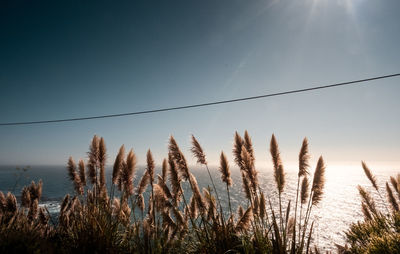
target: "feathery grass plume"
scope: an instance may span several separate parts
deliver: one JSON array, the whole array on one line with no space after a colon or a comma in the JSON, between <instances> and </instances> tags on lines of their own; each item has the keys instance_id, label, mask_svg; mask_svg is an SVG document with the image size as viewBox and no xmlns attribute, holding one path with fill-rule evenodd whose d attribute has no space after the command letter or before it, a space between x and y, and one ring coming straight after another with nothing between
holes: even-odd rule
<instances>
[{"instance_id":1,"label":"feathery grass plume","mask_svg":"<svg viewBox=\"0 0 400 254\"><path fill-rule=\"evenodd\" d=\"M107 151L106 148L105 142L103 137L101 137L99 143L99 149L98 158L100 166L104 166L103 167L106 165L106 161L107 157L106 152Z\"/></svg>"},{"instance_id":2,"label":"feathery grass plume","mask_svg":"<svg viewBox=\"0 0 400 254\"><path fill-rule=\"evenodd\" d=\"M396 179L396 177L395 179L392 175L390 178L390 180L392 185L395 191L399 194L398 183Z\"/></svg>"},{"instance_id":3,"label":"feathery grass plume","mask_svg":"<svg viewBox=\"0 0 400 254\"><path fill-rule=\"evenodd\" d=\"M243 144L245 147L250 156L253 165L254 167L255 158L254 151L251 139L249 135L247 130L245 130L243 141Z\"/></svg>"},{"instance_id":4,"label":"feathery grass plume","mask_svg":"<svg viewBox=\"0 0 400 254\"><path fill-rule=\"evenodd\" d=\"M284 169L280 158L280 154L277 142L274 134L272 134L272 136L270 144L270 152L271 154L274 167L274 176L277 187L279 193L283 192L284 187L285 183L285 178Z\"/></svg>"},{"instance_id":5,"label":"feathery grass plume","mask_svg":"<svg viewBox=\"0 0 400 254\"><path fill-rule=\"evenodd\" d=\"M193 134L192 137L192 146L191 150L197 160L198 163L201 164L206 165L207 163L206 159L205 154L201 146L194 136Z\"/></svg>"},{"instance_id":6,"label":"feathery grass plume","mask_svg":"<svg viewBox=\"0 0 400 254\"><path fill-rule=\"evenodd\" d=\"M31 221L35 219L36 219L36 218L38 214L38 201L36 198L31 204L31 205L29 209L28 215L28 219Z\"/></svg>"},{"instance_id":7,"label":"feathery grass plume","mask_svg":"<svg viewBox=\"0 0 400 254\"><path fill-rule=\"evenodd\" d=\"M386 183L386 187L388 200L391 205L393 211L397 212L398 210L399 212L399 207L397 202L389 185L387 181Z\"/></svg>"},{"instance_id":8,"label":"feathery grass plume","mask_svg":"<svg viewBox=\"0 0 400 254\"><path fill-rule=\"evenodd\" d=\"M124 202L122 205L121 209L122 211L123 216L122 219L124 222L129 222L131 211L131 209L127 203L128 202Z\"/></svg>"},{"instance_id":9,"label":"feathery grass plume","mask_svg":"<svg viewBox=\"0 0 400 254\"><path fill-rule=\"evenodd\" d=\"M299 168L298 177L304 176L309 173L307 169L308 169L309 165L309 161L308 161L310 157L308 147L308 142L307 138L304 138L301 149L299 155Z\"/></svg>"},{"instance_id":10,"label":"feathery grass plume","mask_svg":"<svg viewBox=\"0 0 400 254\"><path fill-rule=\"evenodd\" d=\"M74 213L75 210L77 206L77 202L78 198L75 196L74 196L71 201L69 205L68 211L69 210L72 212L70 213Z\"/></svg>"},{"instance_id":11,"label":"feathery grass plume","mask_svg":"<svg viewBox=\"0 0 400 254\"><path fill-rule=\"evenodd\" d=\"M126 161L126 163L124 163L124 166L121 172L121 177L122 183L124 190L127 195L132 195L134 190L133 183L134 174L136 166L136 157L133 151L133 149L131 149L127 156Z\"/></svg>"},{"instance_id":12,"label":"feathery grass plume","mask_svg":"<svg viewBox=\"0 0 400 254\"><path fill-rule=\"evenodd\" d=\"M224 153L222 152L221 151L220 160L220 165L219 170L221 173L221 177L222 181L226 183L227 185L231 186L232 184L231 174L228 161Z\"/></svg>"},{"instance_id":13,"label":"feathery grass plume","mask_svg":"<svg viewBox=\"0 0 400 254\"><path fill-rule=\"evenodd\" d=\"M172 135L170 138L169 146L169 150L172 156L176 163L177 167L178 168L180 172L182 177L186 180L190 179L189 178L189 171L186 160L184 156L176 142Z\"/></svg>"},{"instance_id":14,"label":"feathery grass plume","mask_svg":"<svg viewBox=\"0 0 400 254\"><path fill-rule=\"evenodd\" d=\"M149 183L150 177L148 171L145 171L143 174L143 175L141 179L137 188L137 195L141 195L145 192L146 188Z\"/></svg>"},{"instance_id":15,"label":"feathery grass plume","mask_svg":"<svg viewBox=\"0 0 400 254\"><path fill-rule=\"evenodd\" d=\"M92 140L91 145L90 144L88 155L89 159L87 167L88 167L88 179L89 177L91 183L94 184L96 184L97 178L97 168L99 165L98 159L99 151L99 138L95 135Z\"/></svg>"},{"instance_id":16,"label":"feathery grass plume","mask_svg":"<svg viewBox=\"0 0 400 254\"><path fill-rule=\"evenodd\" d=\"M190 211L189 211L191 214L192 218L197 218L198 214L198 206L196 201L193 195L190 199L189 204Z\"/></svg>"},{"instance_id":17,"label":"feathery grass plume","mask_svg":"<svg viewBox=\"0 0 400 254\"><path fill-rule=\"evenodd\" d=\"M73 182L75 191L79 194L82 195L83 193L83 185L81 182L80 177L76 171L76 165L72 157L70 156L68 160L67 167L69 177L72 182Z\"/></svg>"},{"instance_id":18,"label":"feathery grass plume","mask_svg":"<svg viewBox=\"0 0 400 254\"><path fill-rule=\"evenodd\" d=\"M397 184L397 188L399 191L399 199L400 197L400 173L398 174L397 175L396 180Z\"/></svg>"},{"instance_id":19,"label":"feathery grass plume","mask_svg":"<svg viewBox=\"0 0 400 254\"><path fill-rule=\"evenodd\" d=\"M164 183L166 181L168 169L168 164L167 159L164 158L162 164L162 176L161 174L163 181L164 179Z\"/></svg>"},{"instance_id":20,"label":"feathery grass plume","mask_svg":"<svg viewBox=\"0 0 400 254\"><path fill-rule=\"evenodd\" d=\"M256 197L255 196L253 203L253 214L257 215L258 217L259 213L260 206L259 203L259 199Z\"/></svg>"},{"instance_id":21,"label":"feathery grass plume","mask_svg":"<svg viewBox=\"0 0 400 254\"><path fill-rule=\"evenodd\" d=\"M74 205L73 203L74 209L74 211L77 212L81 210L82 208L82 204L79 198L77 197L75 197L74 200Z\"/></svg>"},{"instance_id":22,"label":"feathery grass plume","mask_svg":"<svg viewBox=\"0 0 400 254\"><path fill-rule=\"evenodd\" d=\"M237 210L238 217L241 218L243 216L244 212L244 211L243 207L239 205L238 209Z\"/></svg>"},{"instance_id":23,"label":"feathery grass plume","mask_svg":"<svg viewBox=\"0 0 400 254\"><path fill-rule=\"evenodd\" d=\"M29 188L31 199L32 201L36 199L40 199L42 192L42 183L41 179L38 184L35 184L33 180L30 185Z\"/></svg>"},{"instance_id":24,"label":"feathery grass plume","mask_svg":"<svg viewBox=\"0 0 400 254\"><path fill-rule=\"evenodd\" d=\"M169 178L172 190L173 198L176 206L179 203L181 195L181 189L180 185L181 179L178 173L177 167L175 161L174 162L173 157L170 152L168 156L169 170Z\"/></svg>"},{"instance_id":25,"label":"feathery grass plume","mask_svg":"<svg viewBox=\"0 0 400 254\"><path fill-rule=\"evenodd\" d=\"M371 214L368 207L365 203L366 202L362 202L361 207L362 205L362 210L365 220L371 220L372 218Z\"/></svg>"},{"instance_id":26,"label":"feathery grass plume","mask_svg":"<svg viewBox=\"0 0 400 254\"><path fill-rule=\"evenodd\" d=\"M137 197L137 202L136 202L141 211L143 212L145 208L145 203L143 194L139 194Z\"/></svg>"},{"instance_id":27,"label":"feathery grass plume","mask_svg":"<svg viewBox=\"0 0 400 254\"><path fill-rule=\"evenodd\" d=\"M193 174L189 173L190 175L190 179L193 193L196 200L198 206L202 214L206 210L206 206L207 207L205 202L200 191L197 181Z\"/></svg>"},{"instance_id":28,"label":"feathery grass plume","mask_svg":"<svg viewBox=\"0 0 400 254\"><path fill-rule=\"evenodd\" d=\"M177 225L182 229L186 227L186 224L184 218L182 214L176 207L172 207L172 209L171 209L176 220Z\"/></svg>"},{"instance_id":29,"label":"feathery grass plume","mask_svg":"<svg viewBox=\"0 0 400 254\"><path fill-rule=\"evenodd\" d=\"M261 192L259 206L260 211L259 212L261 218L264 219L266 216L266 202L265 197L263 192Z\"/></svg>"},{"instance_id":30,"label":"feathery grass plume","mask_svg":"<svg viewBox=\"0 0 400 254\"><path fill-rule=\"evenodd\" d=\"M155 208L154 205L153 200L153 196L150 195L148 201L148 207L147 218L148 218L150 223L152 224L154 223L153 216L152 216L154 208Z\"/></svg>"},{"instance_id":31,"label":"feathery grass plume","mask_svg":"<svg viewBox=\"0 0 400 254\"><path fill-rule=\"evenodd\" d=\"M81 160L83 159L79 160L79 173L80 181L82 185L82 186L86 186L85 168L85 165L83 160Z\"/></svg>"},{"instance_id":32,"label":"feathery grass plume","mask_svg":"<svg viewBox=\"0 0 400 254\"><path fill-rule=\"evenodd\" d=\"M101 137L99 143L99 149L98 158L100 169L100 186L103 188L105 188L106 184L105 173L106 155L106 148L105 143L103 137Z\"/></svg>"},{"instance_id":33,"label":"feathery grass plume","mask_svg":"<svg viewBox=\"0 0 400 254\"><path fill-rule=\"evenodd\" d=\"M88 204L93 204L95 200L95 199L93 191L89 190L87 190L87 195L86 193L87 198L86 199Z\"/></svg>"},{"instance_id":34,"label":"feathery grass plume","mask_svg":"<svg viewBox=\"0 0 400 254\"><path fill-rule=\"evenodd\" d=\"M170 215L169 210L167 210L162 212L162 226L165 230L168 226L168 228L172 228L172 229L176 228L177 225L176 224L173 220Z\"/></svg>"},{"instance_id":35,"label":"feathery grass plume","mask_svg":"<svg viewBox=\"0 0 400 254\"><path fill-rule=\"evenodd\" d=\"M123 144L120 148L118 153L114 162L112 176L112 180L113 184L117 185L118 184L118 180L121 174L122 166L123 168L123 163L125 156L125 148Z\"/></svg>"},{"instance_id":36,"label":"feathery grass plume","mask_svg":"<svg viewBox=\"0 0 400 254\"><path fill-rule=\"evenodd\" d=\"M42 180L39 180L38 184L36 184L36 198L39 199L41 198L42 192L43 183Z\"/></svg>"},{"instance_id":37,"label":"feathery grass plume","mask_svg":"<svg viewBox=\"0 0 400 254\"><path fill-rule=\"evenodd\" d=\"M232 181L231 174L228 161L223 151L221 151L220 160L220 165L219 170L221 173L221 177L222 181L226 183L226 187L228 198L229 210L231 215L230 215L232 218L233 214L232 210L231 201L229 187L230 186L232 185Z\"/></svg>"},{"instance_id":38,"label":"feathery grass plume","mask_svg":"<svg viewBox=\"0 0 400 254\"><path fill-rule=\"evenodd\" d=\"M242 182L242 187L247 199L250 200L251 200L251 188L250 186L251 184L247 176L247 173L243 170L241 170Z\"/></svg>"},{"instance_id":39,"label":"feathery grass plume","mask_svg":"<svg viewBox=\"0 0 400 254\"><path fill-rule=\"evenodd\" d=\"M159 175L157 175L158 179L158 184L163 190L168 199L172 199L173 198L171 193L163 178Z\"/></svg>"},{"instance_id":40,"label":"feathery grass plume","mask_svg":"<svg viewBox=\"0 0 400 254\"><path fill-rule=\"evenodd\" d=\"M151 185L154 181L154 172L155 166L152 154L150 150L150 148L147 152L147 156L146 154L147 160L147 169L150 179L150 180Z\"/></svg>"},{"instance_id":41,"label":"feathery grass plume","mask_svg":"<svg viewBox=\"0 0 400 254\"><path fill-rule=\"evenodd\" d=\"M242 147L244 143L244 142L241 136L236 132L235 131L234 142L234 146L233 151L234 159L235 163L239 166L240 169L242 169L242 160L241 155L242 151Z\"/></svg>"},{"instance_id":42,"label":"feathery grass plume","mask_svg":"<svg viewBox=\"0 0 400 254\"><path fill-rule=\"evenodd\" d=\"M254 167L254 165L251 157L244 145L243 145L241 150L241 154L243 169L245 171L251 185L252 191L255 193L257 189L258 185L258 181L257 172Z\"/></svg>"},{"instance_id":43,"label":"feathery grass plume","mask_svg":"<svg viewBox=\"0 0 400 254\"><path fill-rule=\"evenodd\" d=\"M374 188L379 192L379 191L376 178L372 173L370 169L368 167L364 161L362 161L362 166L367 177L370 181Z\"/></svg>"},{"instance_id":44,"label":"feathery grass plume","mask_svg":"<svg viewBox=\"0 0 400 254\"><path fill-rule=\"evenodd\" d=\"M83 185L80 180L80 179L79 175L75 172L74 177L74 182L73 180L75 190L78 194L83 195L84 192Z\"/></svg>"},{"instance_id":45,"label":"feathery grass plume","mask_svg":"<svg viewBox=\"0 0 400 254\"><path fill-rule=\"evenodd\" d=\"M60 211L60 213L62 213L66 211L66 207L67 209L69 202L70 204L70 196L68 193L64 198L61 204Z\"/></svg>"},{"instance_id":46,"label":"feathery grass plume","mask_svg":"<svg viewBox=\"0 0 400 254\"><path fill-rule=\"evenodd\" d=\"M206 199L206 204L208 209L207 210L207 219L210 220L214 218L215 218L216 212L216 203L215 199L206 188L203 188L203 194L205 201Z\"/></svg>"},{"instance_id":47,"label":"feathery grass plume","mask_svg":"<svg viewBox=\"0 0 400 254\"><path fill-rule=\"evenodd\" d=\"M307 200L307 198L309 194L309 182L307 176L304 176L301 183L301 187L300 196L301 204L305 204Z\"/></svg>"},{"instance_id":48,"label":"feathery grass plume","mask_svg":"<svg viewBox=\"0 0 400 254\"><path fill-rule=\"evenodd\" d=\"M120 202L119 198L114 198L112 204L112 215L117 216L121 209L120 206Z\"/></svg>"},{"instance_id":49,"label":"feathery grass plume","mask_svg":"<svg viewBox=\"0 0 400 254\"><path fill-rule=\"evenodd\" d=\"M323 189L325 181L325 175L324 177L325 171L325 165L322 156L320 156L317 165L314 175L312 186L312 190L313 194L312 199L312 204L315 205L319 203L322 198L323 193Z\"/></svg>"},{"instance_id":50,"label":"feathery grass plume","mask_svg":"<svg viewBox=\"0 0 400 254\"><path fill-rule=\"evenodd\" d=\"M2 211L6 211L6 198L3 192L0 191L0 212Z\"/></svg>"},{"instance_id":51,"label":"feathery grass plume","mask_svg":"<svg viewBox=\"0 0 400 254\"><path fill-rule=\"evenodd\" d=\"M154 191L154 196L156 203L156 209L157 211L161 211L167 207L169 207L170 206L167 195L166 194L164 191L164 190L159 184L155 184L153 185Z\"/></svg>"},{"instance_id":52,"label":"feathery grass plume","mask_svg":"<svg viewBox=\"0 0 400 254\"><path fill-rule=\"evenodd\" d=\"M49 217L45 212L45 210L42 206L39 210L39 215L38 215L40 223L43 225L47 225L48 222L50 218Z\"/></svg>"},{"instance_id":53,"label":"feathery grass plume","mask_svg":"<svg viewBox=\"0 0 400 254\"><path fill-rule=\"evenodd\" d=\"M122 172L126 166L126 161L123 161L121 167L121 169L119 175L117 179L117 189L120 191L122 191L123 186L121 174L122 174Z\"/></svg>"},{"instance_id":54,"label":"feathery grass plume","mask_svg":"<svg viewBox=\"0 0 400 254\"><path fill-rule=\"evenodd\" d=\"M31 197L30 192L28 187L24 187L22 191L21 198L21 203L22 207L28 208L29 206L30 208L31 202Z\"/></svg>"},{"instance_id":55,"label":"feathery grass plume","mask_svg":"<svg viewBox=\"0 0 400 254\"><path fill-rule=\"evenodd\" d=\"M243 215L244 216L241 216L237 223L235 227L235 232L246 231L246 228L250 225L252 216L253 216L252 212L252 208L250 206Z\"/></svg>"},{"instance_id":56,"label":"feathery grass plume","mask_svg":"<svg viewBox=\"0 0 400 254\"><path fill-rule=\"evenodd\" d=\"M72 182L75 180L76 169L76 165L72 157L70 156L68 160L67 166L68 174L69 177Z\"/></svg>"},{"instance_id":57,"label":"feathery grass plume","mask_svg":"<svg viewBox=\"0 0 400 254\"><path fill-rule=\"evenodd\" d=\"M6 196L6 203L5 210L8 212L12 213L12 214L16 212L17 210L17 201L15 196L9 192L8 192Z\"/></svg>"},{"instance_id":58,"label":"feathery grass plume","mask_svg":"<svg viewBox=\"0 0 400 254\"><path fill-rule=\"evenodd\" d=\"M363 202L367 205L369 209L374 215L378 215L376 208L375 203L371 196L370 195L364 188L359 185L358 186L359 193L362 198Z\"/></svg>"}]
</instances>

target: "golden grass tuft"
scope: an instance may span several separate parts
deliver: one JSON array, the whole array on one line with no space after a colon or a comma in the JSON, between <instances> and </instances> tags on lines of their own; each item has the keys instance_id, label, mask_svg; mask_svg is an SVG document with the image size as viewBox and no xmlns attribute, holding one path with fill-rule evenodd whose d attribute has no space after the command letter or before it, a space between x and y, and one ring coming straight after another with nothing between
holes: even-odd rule
<instances>
[{"instance_id":1,"label":"golden grass tuft","mask_svg":"<svg viewBox=\"0 0 400 254\"><path fill-rule=\"evenodd\" d=\"M118 184L118 181L120 177L123 166L123 164L125 156L125 148L123 144L120 148L113 165L112 177L112 181L114 185Z\"/></svg>"},{"instance_id":2,"label":"golden grass tuft","mask_svg":"<svg viewBox=\"0 0 400 254\"><path fill-rule=\"evenodd\" d=\"M283 192L283 191L285 184L285 175L283 166L281 161L280 154L277 141L274 134L272 134L270 145L270 153L272 158L274 169L274 176L277 187L279 193Z\"/></svg>"},{"instance_id":3,"label":"golden grass tuft","mask_svg":"<svg viewBox=\"0 0 400 254\"><path fill-rule=\"evenodd\" d=\"M238 232L245 231L245 229L249 226L251 222L251 218L253 217L252 209L253 208L249 207L240 218L237 223L235 227L235 232Z\"/></svg>"},{"instance_id":4,"label":"golden grass tuft","mask_svg":"<svg viewBox=\"0 0 400 254\"><path fill-rule=\"evenodd\" d=\"M299 170L298 175L299 177L307 175L309 173L308 171L309 163L308 161L310 157L308 147L308 142L307 138L304 138L301 149L299 155Z\"/></svg>"},{"instance_id":5,"label":"golden grass tuft","mask_svg":"<svg viewBox=\"0 0 400 254\"><path fill-rule=\"evenodd\" d=\"M221 173L221 177L222 181L226 183L227 185L231 186L232 184L231 171L230 173L229 163L224 153L222 152L221 151L220 160L220 165L219 170Z\"/></svg>"},{"instance_id":6,"label":"golden grass tuft","mask_svg":"<svg viewBox=\"0 0 400 254\"><path fill-rule=\"evenodd\" d=\"M325 165L322 156L320 156L318 161L314 175L312 186L312 190L311 190L313 194L312 197L312 204L315 205L319 203L321 201L323 193L323 190L325 182Z\"/></svg>"},{"instance_id":7,"label":"golden grass tuft","mask_svg":"<svg viewBox=\"0 0 400 254\"><path fill-rule=\"evenodd\" d=\"M307 198L309 194L309 182L307 177L305 176L302 180L301 185L301 189L300 196L301 204L305 204L307 202Z\"/></svg>"},{"instance_id":8,"label":"golden grass tuft","mask_svg":"<svg viewBox=\"0 0 400 254\"><path fill-rule=\"evenodd\" d=\"M128 154L126 160L126 162L123 167L121 173L121 177L123 188L125 192L128 196L133 194L134 186L133 187L134 174L136 167L136 163L137 163L136 159L136 155L134 154L133 149L131 149Z\"/></svg>"},{"instance_id":9,"label":"golden grass tuft","mask_svg":"<svg viewBox=\"0 0 400 254\"><path fill-rule=\"evenodd\" d=\"M207 162L205 154L201 146L194 136L193 134L191 137L192 142L192 146L191 150L194 156L197 160L198 163L205 165L207 164Z\"/></svg>"},{"instance_id":10,"label":"golden grass tuft","mask_svg":"<svg viewBox=\"0 0 400 254\"><path fill-rule=\"evenodd\" d=\"M386 184L387 197L393 211L398 212L399 210L399 206L393 194L392 190L389 185L387 181Z\"/></svg>"},{"instance_id":11,"label":"golden grass tuft","mask_svg":"<svg viewBox=\"0 0 400 254\"><path fill-rule=\"evenodd\" d=\"M364 188L359 185L357 187L359 191L360 197L361 195L362 200L366 205L371 212L375 215L379 214L377 212L377 211L375 203L371 196Z\"/></svg>"},{"instance_id":12,"label":"golden grass tuft","mask_svg":"<svg viewBox=\"0 0 400 254\"><path fill-rule=\"evenodd\" d=\"M362 161L362 166L365 173L367 177L370 181L373 187L378 191L379 191L376 178L372 173L371 171L364 161Z\"/></svg>"}]
</instances>

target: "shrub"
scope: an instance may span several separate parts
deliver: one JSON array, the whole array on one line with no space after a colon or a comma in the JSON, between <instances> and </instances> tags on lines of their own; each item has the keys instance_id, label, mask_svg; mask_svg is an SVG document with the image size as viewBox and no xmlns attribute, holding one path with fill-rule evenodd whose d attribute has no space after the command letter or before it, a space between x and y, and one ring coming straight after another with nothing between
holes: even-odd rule
<instances>
[{"instance_id":1,"label":"shrub","mask_svg":"<svg viewBox=\"0 0 400 254\"><path fill-rule=\"evenodd\" d=\"M387 200L385 201L382 196L382 191L378 186L376 178L366 164L362 161L362 166L367 177L370 181L372 186L384 204L384 210L379 209L376 205L376 202L370 193L360 186L358 188L362 200L361 204L361 208L365 219L352 224L346 234L346 246L339 246L340 252L345 253L400 253L400 216L398 203L400 196L399 188L400 186L400 174L395 177L390 177L390 184L386 181L385 189Z\"/></svg>"}]
</instances>

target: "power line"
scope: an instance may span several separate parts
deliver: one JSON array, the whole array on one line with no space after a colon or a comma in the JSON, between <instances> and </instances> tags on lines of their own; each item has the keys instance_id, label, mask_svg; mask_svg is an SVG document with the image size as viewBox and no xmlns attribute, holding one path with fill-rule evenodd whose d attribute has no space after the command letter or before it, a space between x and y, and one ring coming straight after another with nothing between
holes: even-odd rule
<instances>
[{"instance_id":1,"label":"power line","mask_svg":"<svg viewBox=\"0 0 400 254\"><path fill-rule=\"evenodd\" d=\"M173 107L141 111L125 113L114 114L95 116L84 117L63 119L47 120L36 121L16 122L0 123L0 126L30 125L35 124L55 123L64 122L78 121L98 119L107 118L120 117L153 113L185 109L201 107L223 104L238 102L243 101L252 100L270 97L279 96L290 94L301 93L311 91L342 86L355 85L359 85L365 82L389 78L393 77L400 76L400 72L395 74L388 75L382 76L378 76L370 78L356 80L333 84L306 88L281 92L248 97L238 98L234 99L217 101L204 103Z\"/></svg>"}]
</instances>

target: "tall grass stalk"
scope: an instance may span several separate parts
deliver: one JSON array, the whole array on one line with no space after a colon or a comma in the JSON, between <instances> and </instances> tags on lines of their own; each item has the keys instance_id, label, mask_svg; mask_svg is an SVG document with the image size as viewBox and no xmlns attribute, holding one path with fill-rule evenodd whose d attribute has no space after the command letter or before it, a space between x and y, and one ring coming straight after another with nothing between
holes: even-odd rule
<instances>
[{"instance_id":1,"label":"tall grass stalk","mask_svg":"<svg viewBox=\"0 0 400 254\"><path fill-rule=\"evenodd\" d=\"M231 202L231 171L227 157L221 152L219 170L221 174L221 184L225 185L229 210L225 211L217 189L217 182L213 178L203 150L198 141L192 136L192 152L200 164L205 166L213 188L205 188L201 191L196 178L190 171L184 155L172 135L168 147L168 159L162 160L162 173L155 178L155 161L149 149L146 155L146 168L137 186L133 186L136 170L137 160L132 148L126 156L124 146L121 146L114 161L110 189L106 188L105 168L107 155L104 139L95 136L90 143L87 162L80 160L77 167L72 157L68 160L67 171L75 192L63 199L57 224L53 222L47 211L38 206L42 190L42 183L33 183L22 190L20 207L15 196L9 192L6 196L0 191L0 237L19 236L37 252L55 248L59 253L84 252L139 253L227 253L231 252L246 253L309 253L313 229L311 210L322 199L325 166L322 157L318 160L310 192L307 179L308 157L308 141L304 140L299 156L299 169L295 203L284 200L285 175L276 138L272 134L270 150L274 167L274 177L277 193L277 207L272 206L274 196L261 188L255 163L255 153L249 133L245 131L243 138L235 132L233 154L241 176L245 202L235 212ZM398 210L395 194L399 195L398 181L393 178L389 187L393 210ZM0 250L10 250L5 247L3 240L0 244ZM303 216L303 207L307 202L308 196L308 204ZM229 214L229 218L225 220L225 212ZM184 194L184 187L188 187L188 191ZM40 242L40 246L33 243Z\"/></svg>"}]
</instances>

